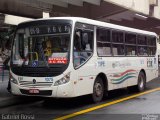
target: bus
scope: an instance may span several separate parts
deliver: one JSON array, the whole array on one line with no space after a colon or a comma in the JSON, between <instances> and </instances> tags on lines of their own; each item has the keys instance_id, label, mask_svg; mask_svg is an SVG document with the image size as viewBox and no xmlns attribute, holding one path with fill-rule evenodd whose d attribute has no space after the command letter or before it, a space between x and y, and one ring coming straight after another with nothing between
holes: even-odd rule
<instances>
[{"instance_id":1,"label":"bus","mask_svg":"<svg viewBox=\"0 0 160 120\"><path fill-rule=\"evenodd\" d=\"M123 88L133 88L139 91L143 91L146 87L146 83L151 80L158 77L158 62L157 45L158 37L155 33L131 28L98 21L85 18L75 17L54 17L56 18L41 19L20 23L17 28L13 42L10 65L10 70L11 92L16 95L37 96L60 98L71 98L86 95L90 95L94 102L99 102L109 92L107 91Z\"/></svg>"}]
</instances>

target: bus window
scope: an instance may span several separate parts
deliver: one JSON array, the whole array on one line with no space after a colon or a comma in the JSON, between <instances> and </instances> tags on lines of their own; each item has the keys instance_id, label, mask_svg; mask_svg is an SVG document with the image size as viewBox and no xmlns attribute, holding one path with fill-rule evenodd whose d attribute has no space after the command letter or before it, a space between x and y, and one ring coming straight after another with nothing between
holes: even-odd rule
<instances>
[{"instance_id":1,"label":"bus window","mask_svg":"<svg viewBox=\"0 0 160 120\"><path fill-rule=\"evenodd\" d=\"M150 56L154 56L156 52L156 37L150 36L147 37L148 44L149 48L148 46L148 55Z\"/></svg>"},{"instance_id":2,"label":"bus window","mask_svg":"<svg viewBox=\"0 0 160 120\"><path fill-rule=\"evenodd\" d=\"M152 46L156 46L156 37L149 36L147 37L148 43L148 45Z\"/></svg>"},{"instance_id":3,"label":"bus window","mask_svg":"<svg viewBox=\"0 0 160 120\"><path fill-rule=\"evenodd\" d=\"M146 36L142 35L137 35L138 46L139 45L147 45L147 41Z\"/></svg>"},{"instance_id":4,"label":"bus window","mask_svg":"<svg viewBox=\"0 0 160 120\"><path fill-rule=\"evenodd\" d=\"M117 31L112 31L112 41L118 43L123 43L124 39L123 38L123 32Z\"/></svg>"},{"instance_id":5,"label":"bus window","mask_svg":"<svg viewBox=\"0 0 160 120\"><path fill-rule=\"evenodd\" d=\"M136 44L136 35L135 34L127 33L125 35L125 42L128 44Z\"/></svg>"},{"instance_id":6,"label":"bus window","mask_svg":"<svg viewBox=\"0 0 160 120\"><path fill-rule=\"evenodd\" d=\"M57 33L56 35L52 34L50 35L46 34L28 35L30 30L29 28L23 28L25 29L20 29L17 31L16 38L16 42L13 44L15 44L13 48L13 64L20 66L30 67L34 67L32 65L34 61L36 61L38 65L38 67L53 67L56 65L64 65L64 66L68 64L69 50L70 33ZM42 29L40 25L39 29Z\"/></svg>"},{"instance_id":7,"label":"bus window","mask_svg":"<svg viewBox=\"0 0 160 120\"><path fill-rule=\"evenodd\" d=\"M138 56L148 56L147 47L147 40L145 35L142 35L138 34L137 36L138 50Z\"/></svg>"},{"instance_id":8,"label":"bus window","mask_svg":"<svg viewBox=\"0 0 160 120\"><path fill-rule=\"evenodd\" d=\"M78 67L85 62L90 58L93 52L93 31L85 30L76 30L74 37L74 58L73 56L74 60L74 67L76 68Z\"/></svg>"},{"instance_id":9,"label":"bus window","mask_svg":"<svg viewBox=\"0 0 160 120\"><path fill-rule=\"evenodd\" d=\"M110 36L110 30L106 29L98 28L97 31L97 51L99 56L108 56L112 55L111 49Z\"/></svg>"},{"instance_id":10,"label":"bus window","mask_svg":"<svg viewBox=\"0 0 160 120\"><path fill-rule=\"evenodd\" d=\"M108 42L112 41L110 39L110 30L105 29L101 28L97 28L97 36L98 42L100 40L101 41Z\"/></svg>"},{"instance_id":11,"label":"bus window","mask_svg":"<svg viewBox=\"0 0 160 120\"><path fill-rule=\"evenodd\" d=\"M149 46L148 51L149 56L154 56L156 52L156 47L150 47Z\"/></svg>"},{"instance_id":12,"label":"bus window","mask_svg":"<svg viewBox=\"0 0 160 120\"><path fill-rule=\"evenodd\" d=\"M126 55L131 56L136 56L137 55L136 50L136 46L128 45L126 45Z\"/></svg>"},{"instance_id":13,"label":"bus window","mask_svg":"<svg viewBox=\"0 0 160 120\"><path fill-rule=\"evenodd\" d=\"M138 46L138 55L141 56L148 56L147 49L147 47L145 46Z\"/></svg>"},{"instance_id":14,"label":"bus window","mask_svg":"<svg viewBox=\"0 0 160 120\"><path fill-rule=\"evenodd\" d=\"M113 44L112 47L113 55L116 56L125 55L124 48L124 44Z\"/></svg>"},{"instance_id":15,"label":"bus window","mask_svg":"<svg viewBox=\"0 0 160 120\"><path fill-rule=\"evenodd\" d=\"M124 41L123 32L121 31L117 31L113 30L112 33L112 43L113 41L112 47L113 55L116 56L125 55L124 48Z\"/></svg>"}]
</instances>

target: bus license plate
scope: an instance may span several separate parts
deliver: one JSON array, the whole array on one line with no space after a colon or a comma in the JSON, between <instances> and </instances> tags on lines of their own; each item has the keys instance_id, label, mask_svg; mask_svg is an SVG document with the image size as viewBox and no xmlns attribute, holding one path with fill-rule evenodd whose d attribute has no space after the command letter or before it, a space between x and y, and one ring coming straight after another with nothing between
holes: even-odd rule
<instances>
[{"instance_id":1,"label":"bus license plate","mask_svg":"<svg viewBox=\"0 0 160 120\"><path fill-rule=\"evenodd\" d=\"M37 89L29 89L29 93L34 93L35 94L39 93L39 90Z\"/></svg>"}]
</instances>

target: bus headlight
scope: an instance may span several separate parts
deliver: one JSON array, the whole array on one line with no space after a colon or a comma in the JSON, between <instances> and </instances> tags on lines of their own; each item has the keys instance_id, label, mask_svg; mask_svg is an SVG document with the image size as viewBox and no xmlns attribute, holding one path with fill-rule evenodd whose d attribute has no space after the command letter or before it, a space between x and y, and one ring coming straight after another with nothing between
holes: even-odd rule
<instances>
[{"instance_id":1,"label":"bus headlight","mask_svg":"<svg viewBox=\"0 0 160 120\"><path fill-rule=\"evenodd\" d=\"M18 82L15 78L14 79L12 75L10 75L10 81L14 83L14 84L18 84Z\"/></svg>"},{"instance_id":2,"label":"bus headlight","mask_svg":"<svg viewBox=\"0 0 160 120\"><path fill-rule=\"evenodd\" d=\"M54 86L56 86L64 84L69 82L70 78L70 73L67 74L61 79L55 82Z\"/></svg>"}]
</instances>

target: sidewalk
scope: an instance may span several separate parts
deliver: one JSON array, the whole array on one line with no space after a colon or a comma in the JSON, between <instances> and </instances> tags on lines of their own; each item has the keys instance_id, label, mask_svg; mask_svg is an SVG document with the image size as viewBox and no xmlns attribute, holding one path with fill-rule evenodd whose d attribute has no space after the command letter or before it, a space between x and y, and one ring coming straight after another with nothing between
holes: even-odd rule
<instances>
[{"instance_id":1,"label":"sidewalk","mask_svg":"<svg viewBox=\"0 0 160 120\"><path fill-rule=\"evenodd\" d=\"M15 96L8 92L7 89L9 77L8 74L9 76L9 72L7 71L3 72L5 73L4 80L2 81L1 71L0 74L0 108L14 105L27 103L41 100L42 99L38 97L34 97L20 96Z\"/></svg>"},{"instance_id":2,"label":"sidewalk","mask_svg":"<svg viewBox=\"0 0 160 120\"><path fill-rule=\"evenodd\" d=\"M15 96L8 92L7 89L9 77L9 72L5 70L4 73L4 77L2 82L2 73L0 70L0 108L9 106L22 103L24 98L25 100L26 98L18 96Z\"/></svg>"},{"instance_id":3,"label":"sidewalk","mask_svg":"<svg viewBox=\"0 0 160 120\"><path fill-rule=\"evenodd\" d=\"M9 80L8 71L3 72L5 73L4 76L5 74L3 81L2 80L2 74L0 70L0 107L3 106L10 104L10 102L8 102L15 98L14 96L7 91L8 81Z\"/></svg>"},{"instance_id":4,"label":"sidewalk","mask_svg":"<svg viewBox=\"0 0 160 120\"><path fill-rule=\"evenodd\" d=\"M0 82L0 101L3 100L7 99L13 96L7 91L7 89L8 81L3 81L5 82Z\"/></svg>"}]
</instances>

